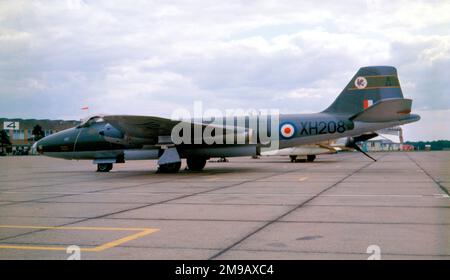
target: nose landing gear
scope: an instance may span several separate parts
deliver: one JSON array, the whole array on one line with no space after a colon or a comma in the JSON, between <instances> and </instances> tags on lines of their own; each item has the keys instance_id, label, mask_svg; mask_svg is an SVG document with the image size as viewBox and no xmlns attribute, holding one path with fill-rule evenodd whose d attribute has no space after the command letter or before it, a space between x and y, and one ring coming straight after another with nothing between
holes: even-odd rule
<instances>
[{"instance_id":1,"label":"nose landing gear","mask_svg":"<svg viewBox=\"0 0 450 280\"><path fill-rule=\"evenodd\" d=\"M113 164L111 163L101 163L97 164L97 172L108 172L112 170L113 166Z\"/></svg>"}]
</instances>

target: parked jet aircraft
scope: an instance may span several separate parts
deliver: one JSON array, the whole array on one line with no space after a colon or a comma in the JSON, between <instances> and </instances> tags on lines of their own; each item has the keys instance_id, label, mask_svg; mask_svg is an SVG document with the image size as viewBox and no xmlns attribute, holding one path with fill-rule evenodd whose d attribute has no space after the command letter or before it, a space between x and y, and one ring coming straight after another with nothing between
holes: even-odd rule
<instances>
[{"instance_id":1,"label":"parked jet aircraft","mask_svg":"<svg viewBox=\"0 0 450 280\"><path fill-rule=\"evenodd\" d=\"M246 128L235 127L231 129L222 127L225 136L231 133L243 135L246 140L244 144L205 144L206 141L175 144L172 137L172 130L183 121L149 116L106 115L93 117L78 126L46 137L36 143L35 147L40 154L67 159L92 159L98 166L98 172L109 172L115 163L122 163L127 160L150 159L158 159L159 171L166 173L179 171L182 158L186 158L188 169L193 170L202 170L208 158L215 157L254 156L260 154L262 148L268 145L258 137L254 138L256 132ZM269 125L270 140L277 138L280 149L346 137L352 137L353 143L370 136L372 132L381 129L418 121L420 117L411 113L412 100L404 99L395 68L387 66L361 67L335 101L323 112L312 114L282 114L278 116L279 124L275 130ZM205 130L207 126L206 122L196 123L190 123L193 130L200 129Z\"/></svg>"},{"instance_id":2,"label":"parked jet aircraft","mask_svg":"<svg viewBox=\"0 0 450 280\"><path fill-rule=\"evenodd\" d=\"M357 144L359 142L363 142L375 137L379 135L376 133L369 133L354 137L350 137L333 140L319 142L319 143L303 145L276 150L261 152L261 156L289 156L291 162L297 162L299 157L309 162L313 162L316 158L317 155L326 154L334 154L344 150L355 150L362 153L369 158L375 161L375 159L361 149Z\"/></svg>"},{"instance_id":3,"label":"parked jet aircraft","mask_svg":"<svg viewBox=\"0 0 450 280\"><path fill-rule=\"evenodd\" d=\"M302 145L293 147L286 148L279 150L274 150L261 152L261 156L288 156L292 162L298 162L299 158L311 162L315 160L317 155L328 154L334 154L343 149L339 146L345 146L345 142L340 145L336 145L336 140L329 140L327 141L323 141L319 143ZM347 138L340 138L345 141Z\"/></svg>"},{"instance_id":4,"label":"parked jet aircraft","mask_svg":"<svg viewBox=\"0 0 450 280\"><path fill-rule=\"evenodd\" d=\"M266 151L261 153L262 156L289 156L291 162L297 162L299 157L309 162L315 161L317 155L328 154L334 154L346 150L356 150L361 152L373 160L368 154L360 150L359 146L355 147L358 142L366 141L378 136L385 138L383 135L393 135L399 137L400 143L403 144L402 128L399 126L380 130L362 135L356 139L352 137L343 138L325 141L313 144L303 145L277 150Z\"/></svg>"}]
</instances>

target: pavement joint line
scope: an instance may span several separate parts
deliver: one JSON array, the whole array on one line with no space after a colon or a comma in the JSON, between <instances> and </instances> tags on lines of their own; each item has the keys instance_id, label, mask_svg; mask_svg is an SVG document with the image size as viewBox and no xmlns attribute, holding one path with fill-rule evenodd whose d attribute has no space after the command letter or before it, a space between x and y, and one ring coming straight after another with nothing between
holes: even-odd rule
<instances>
[{"instance_id":1,"label":"pavement joint line","mask_svg":"<svg viewBox=\"0 0 450 280\"><path fill-rule=\"evenodd\" d=\"M121 173L117 172L113 172L108 174L108 177L102 177L104 176L94 178L94 179L85 180L70 182L68 184L72 184L81 183L86 183L99 181L114 180L119 178L120 179L131 177L136 175L137 174L132 174L124 175ZM37 185L18 188L14 188L0 189L0 193L11 191L22 190L41 187L52 187L67 184L66 182L62 183L57 183L51 184ZM148 175L148 173L146 174L137 175L138 176L143 176ZM182 180L182 178L177 178L178 180ZM45 172L48 173L55 173L53 172ZM21 180L21 182L23 181L27 181L25 180ZM57 179L63 179L61 178L57 177L59 178ZM101 175L105 175L107 174L103 174ZM123 176L119 176L119 174L121 175ZM85 173L84 171L83 174ZM17 181L12 181L15 182Z\"/></svg>"},{"instance_id":2,"label":"pavement joint line","mask_svg":"<svg viewBox=\"0 0 450 280\"><path fill-rule=\"evenodd\" d=\"M52 187L66 184L68 183L56 183L54 184L50 184L31 186L23 187L19 188L15 188L1 189L0 192L1 193L5 191L17 190L21 190L34 188L41 187ZM106 177L100 176L102 177L96 177L95 179L85 180L78 181L69 183L69 184L82 183L94 182L99 181L108 180L117 179L118 176L110 177ZM131 174L126 176L122 176L119 178L125 178L133 176L135 174Z\"/></svg>"},{"instance_id":3,"label":"pavement joint line","mask_svg":"<svg viewBox=\"0 0 450 280\"><path fill-rule=\"evenodd\" d=\"M28 203L35 202L40 203L44 202L40 200L44 200L58 198L69 197L73 196L77 196L79 194L61 194L63 195L59 195L50 197L35 199L28 200L22 201L18 201L6 204L1 204L0 207L7 206L9 206L24 203ZM123 189L148 185L148 183L144 183L140 184L129 186L115 187L107 189L105 190L112 190ZM89 194L100 193L106 189L102 189L100 190L99 190L84 192L84 194ZM158 183L167 182L169 181L165 180L164 181L156 182ZM125 204L127 203L122 203Z\"/></svg>"},{"instance_id":4,"label":"pavement joint line","mask_svg":"<svg viewBox=\"0 0 450 280\"><path fill-rule=\"evenodd\" d=\"M444 192L449 198L450 193L448 189L445 187L437 180L428 172L416 161L407 153L406 154L406 155L411 161L415 163L416 167L417 166L438 186L440 190Z\"/></svg>"},{"instance_id":5,"label":"pavement joint line","mask_svg":"<svg viewBox=\"0 0 450 280\"><path fill-rule=\"evenodd\" d=\"M256 252L285 253L289 253L312 254L323 254L346 255L360 255L367 256L367 253L363 252L356 252L334 251L322 251L300 250L287 250L253 249L250 248L246 249L233 249L230 251L243 252ZM168 246L156 246L128 245L124 243L116 247L124 249L153 249L176 250L197 250L216 251L220 251L222 248L196 247ZM450 257L450 255L446 254L421 254L403 253L387 252L383 252L381 256L399 256L422 257ZM73 245L66 243L55 243L51 245L58 246L68 246ZM34 243L26 243L31 245Z\"/></svg>"},{"instance_id":6,"label":"pavement joint line","mask_svg":"<svg viewBox=\"0 0 450 280\"><path fill-rule=\"evenodd\" d=\"M203 250L218 251L222 248L215 248L197 247L193 248L189 247L171 246L163 246L165 247L159 246L140 246L142 245L137 246L129 245L124 245L127 243L123 243L115 247L122 248L126 248L130 249L132 248L157 249L167 249L171 250L172 249L193 250ZM48 245L57 246L69 246L74 244L68 243L52 243ZM11 244L18 245L22 244L27 245L33 245L36 243L9 243ZM90 246L88 245L83 245L86 246ZM1 242L0 245L2 244Z\"/></svg>"},{"instance_id":7,"label":"pavement joint line","mask_svg":"<svg viewBox=\"0 0 450 280\"><path fill-rule=\"evenodd\" d=\"M354 252L332 251L308 251L286 250L287 251L279 250L270 250L262 249L258 250L248 249L234 249L231 251L244 251L267 252L277 252L284 253L282 252L304 253L309 253L314 254L318 253L331 254L359 254L367 256L366 252L360 253L362 252ZM195 250L206 250L217 251L221 248L206 248L202 247L198 248L184 247L172 246L174 247L166 246L165 247L159 246L140 246L128 245L124 245L119 248L135 248L158 249L172 249ZM420 254L402 253L388 252L386 253L382 252L382 257L383 255L402 256L415 256L419 257L423 256L438 257L450 257L450 255L446 254L438 254L434 255L426 254Z\"/></svg>"},{"instance_id":8,"label":"pavement joint line","mask_svg":"<svg viewBox=\"0 0 450 280\"><path fill-rule=\"evenodd\" d=\"M16 203L16 202L12 200L10 204L0 204L0 206L9 206L18 204L23 203L30 203L51 204L88 204L109 205L119 205L124 204L137 205L141 205L146 202L95 202L89 201L91 202L77 201L27 201L21 201ZM64 196L60 197L51 197L54 198L64 198ZM7 201L0 201L1 202L9 202Z\"/></svg>"},{"instance_id":9,"label":"pavement joint line","mask_svg":"<svg viewBox=\"0 0 450 280\"><path fill-rule=\"evenodd\" d=\"M40 203L44 204L48 203L57 204L74 204L78 203L89 204L137 204L141 205L145 202L102 202L94 201L96 202L74 201L53 201L50 199L55 199L81 195L79 194L68 194L64 195L48 197L31 200L17 201L0 201L1 202L9 202L5 204L0 204L0 207L5 206L9 206L24 203ZM386 195L369 194L365 195L322 195L322 197L391 197L414 198L430 197L437 198L449 198L449 196L445 194L421 195ZM195 202L169 202L166 204L176 204L199 205L256 205L275 206L298 205L295 203L284 203L280 204L272 203L227 203ZM309 197L315 194L299 194L295 197ZM141 186L136 184L136 186L117 187L121 189L124 188ZM87 194L93 192L88 192ZM170 193L166 193L169 195Z\"/></svg>"},{"instance_id":10,"label":"pavement joint line","mask_svg":"<svg viewBox=\"0 0 450 280\"><path fill-rule=\"evenodd\" d=\"M0 183L11 183L26 182L30 180L31 179L37 179L35 178L24 178L21 180L4 180L0 180ZM26 175L33 174L45 174L47 173L52 174L52 172L47 172L43 173L40 172L36 173L29 173ZM53 177L56 179L62 179L67 177L63 175L62 175L59 177ZM74 175L71 177L83 176L83 174L78 174L80 175ZM17 174L20 175L22 174ZM39 179L41 178L36 178Z\"/></svg>"},{"instance_id":11,"label":"pavement joint line","mask_svg":"<svg viewBox=\"0 0 450 280\"><path fill-rule=\"evenodd\" d=\"M324 205L314 204L309 204L308 207L338 207L345 208L349 207L368 208L425 208L433 208L431 209L440 208L450 208L450 206L418 206L420 207L415 206L403 205L405 206L399 205L331 205L322 204ZM290 206L297 205L299 204L293 203L274 204L254 203L168 203L166 204L197 205L213 205L236 206Z\"/></svg>"},{"instance_id":12,"label":"pavement joint line","mask_svg":"<svg viewBox=\"0 0 450 280\"><path fill-rule=\"evenodd\" d=\"M342 195L324 195L321 197L398 197L417 198L424 197L443 198L447 198L447 195L443 194L429 194L431 195L425 194L412 195L396 194L364 194L356 195L344 194ZM296 197L309 197L315 194L311 193L298 193L300 194L295 194ZM234 195L234 193L222 193L213 195L223 195L225 194L230 195ZM244 193L241 194L246 194L250 196L250 194ZM268 196L272 194L267 194ZM183 204L181 203L176 203L179 204ZM292 192L290 195L292 196ZM260 193L263 194L265 193ZM290 194L285 194L288 195Z\"/></svg>"},{"instance_id":13,"label":"pavement joint line","mask_svg":"<svg viewBox=\"0 0 450 280\"><path fill-rule=\"evenodd\" d=\"M0 189L0 194L3 193L34 193L32 192L20 192L16 190L20 190L29 189L35 188L44 187L52 187L66 184L67 183L56 183L54 184L38 185L19 188L14 188ZM76 182L71 182L67 184L69 184L84 183L100 181L105 180L110 180L117 179L117 175L116 177L102 178L98 178L91 180L87 180ZM132 174L124 177L120 177L120 179L133 176L136 174ZM292 182L296 180L287 181L283 181L277 180L277 182ZM177 178L177 181L182 182L184 178ZM284 173L274 173L274 176L281 175ZM217 182L221 182L225 183L230 181L215 181ZM270 181L265 181L261 180L261 182L272 182ZM198 180L199 183L203 182L203 180ZM162 183L160 182L155 182L155 184L158 183ZM254 180L258 182L259 182L259 178L258 180ZM315 182L319 182L321 181L317 181Z\"/></svg>"},{"instance_id":14,"label":"pavement joint line","mask_svg":"<svg viewBox=\"0 0 450 280\"><path fill-rule=\"evenodd\" d=\"M184 194L187 192L166 192L168 191L162 192L150 192L134 193L126 192L128 193L116 192L110 192L103 190L102 194L109 195L145 195L164 194ZM92 193L80 192L76 192L78 193L73 192L67 193L51 193L25 192L9 192L7 193L16 194L32 194L59 195L88 195ZM148 183L144 184L148 186ZM130 186L133 187L137 187L135 186Z\"/></svg>"},{"instance_id":15,"label":"pavement joint line","mask_svg":"<svg viewBox=\"0 0 450 280\"><path fill-rule=\"evenodd\" d=\"M381 225L383 224L390 225L394 224L403 225L440 225L445 226L450 225L450 223L427 223L405 222L366 222L362 221L358 222L348 221L278 221L275 223L291 223L308 224L312 223L323 224L366 224L368 225L373 224L377 224ZM259 220L248 220L230 219L207 219L179 218L134 218L126 220L141 221L172 221L195 222L228 222L251 223L259 223L263 222L266 223L272 221L263 219ZM124 218L106 218L101 219L110 220L124 220ZM72 217L58 217L57 219L64 219L62 218L71 219L77 219ZM39 218L55 218L53 217L36 217ZM18 216L21 218L31 216ZM90 219L88 218L82 218L85 219ZM1 239L0 243L2 243Z\"/></svg>"},{"instance_id":16,"label":"pavement joint line","mask_svg":"<svg viewBox=\"0 0 450 280\"><path fill-rule=\"evenodd\" d=\"M450 206L438 206L440 205L434 206L421 206L401 205L368 205L348 204L309 204L308 207L337 207L346 208L350 207L367 208L421 208L419 209L428 208L450 208Z\"/></svg>"},{"instance_id":17,"label":"pavement joint line","mask_svg":"<svg viewBox=\"0 0 450 280\"><path fill-rule=\"evenodd\" d=\"M138 184L130 186L115 187L111 188L85 192L81 193L73 193L63 194L51 197L42 198L23 201L18 201L6 204L1 204L0 207L4 206L8 206L17 204L33 202L41 202L41 200L46 200L56 198L68 197L72 196L81 195L85 195L97 193L100 193L111 190L123 189L136 187L148 185L150 183L140 183L142 184ZM161 180L163 181L159 181L152 183L154 184L172 182L172 180ZM17 192L15 193L27 194L30 192ZM91 181L82 181L79 183L85 183ZM143 204L141 203L131 203L134 204ZM92 182L98 181L96 180L92 180ZM70 184L74 184L78 182L74 182ZM125 176L127 177L134 176L132 175L128 176ZM54 185L48 185L51 187ZM124 204L128 204L126 203L121 203ZM44 186L42 187L46 187L48 186ZM119 193L117 194L121 194L123 193ZM42 186L37 186L40 187ZM30 187L25 187L28 188Z\"/></svg>"},{"instance_id":18,"label":"pavement joint line","mask_svg":"<svg viewBox=\"0 0 450 280\"><path fill-rule=\"evenodd\" d=\"M272 203L199 203L179 202L175 203L167 202L168 205L172 204L183 205L211 205L234 206L285 206L296 205L299 203L282 203L278 204ZM99 204L112 205L129 204L143 205L146 202L100 202L94 201L96 202L72 201L67 201L69 202L63 201L39 201L35 203L50 204Z\"/></svg>"},{"instance_id":19,"label":"pavement joint line","mask_svg":"<svg viewBox=\"0 0 450 280\"><path fill-rule=\"evenodd\" d=\"M231 249L235 247L250 237L266 228L271 225L282 219L286 216L307 204L327 191L337 186L344 181L360 171L366 168L375 163L376 162L372 161L371 162L364 164L362 167L358 168L351 173L347 175L343 178L317 193L317 194L313 196L309 199L292 208L286 212L280 215L279 216L253 231L247 234L240 239L216 254L212 255L208 260L212 260L222 255ZM383 155L377 159L377 161L382 158L387 155Z\"/></svg>"},{"instance_id":20,"label":"pavement joint line","mask_svg":"<svg viewBox=\"0 0 450 280\"><path fill-rule=\"evenodd\" d=\"M298 250L278 250L256 249L232 249L232 251L241 251L260 252L287 253L294 253L315 254L355 254L367 256L368 255L365 251L363 252L353 252L331 251L320 251ZM437 254L433 255L427 254L420 254L402 253L382 252L382 256L385 255L399 256L424 257L428 256L431 257L450 257L450 255L446 254Z\"/></svg>"},{"instance_id":21,"label":"pavement joint line","mask_svg":"<svg viewBox=\"0 0 450 280\"><path fill-rule=\"evenodd\" d=\"M313 223L322 224L365 224L369 225L373 224L384 225L382 224L391 225L440 225L445 226L450 225L450 223L433 223L399 222L366 222L362 221L358 222L346 221L277 221L274 223L290 223L309 224ZM245 223L245 222L252 223L269 222L272 220L243 220L221 219L185 219L155 218L134 218L131 220L146 221L190 221L195 222L199 221L206 222L238 222ZM119 220L123 220L123 218L105 218L103 219Z\"/></svg>"},{"instance_id":22,"label":"pavement joint line","mask_svg":"<svg viewBox=\"0 0 450 280\"><path fill-rule=\"evenodd\" d=\"M318 250L316 251L310 250L295 250L257 249L245 248L247 249L233 249L230 251L241 252L282 253L311 254L309 255L318 254L343 255L356 255L367 256L366 252L327 251ZM152 249L175 250L193 250L216 251L220 251L222 248L196 247L168 246L156 246L128 245L124 243L115 247L119 248L126 249ZM449 254L423 254L405 253L387 252L383 252L381 256L397 256L420 257L442 257L446 258L450 256ZM50 245L57 246L69 246L73 244L66 243L54 243ZM33 245L33 243L19 243L22 244L26 244ZM92 250L83 250L86 252L92 252Z\"/></svg>"},{"instance_id":23,"label":"pavement joint line","mask_svg":"<svg viewBox=\"0 0 450 280\"><path fill-rule=\"evenodd\" d=\"M114 212L98 216L85 218L80 220L74 221L57 226L62 227L84 222L91 220L99 219L104 218L110 216L119 214L148 207L165 203L171 201L197 195L197 194L201 194L236 186L246 183L255 181L259 178L255 178L253 179L235 183L230 185L218 187L213 189L194 193L187 194L182 196L162 201L143 205L140 206ZM29 232L3 238L0 238L0 242L6 240L15 238L40 232L47 230L45 229L41 229ZM262 178L268 178L282 174L290 173L296 171L296 169L290 170L270 175L262 176Z\"/></svg>"}]
</instances>

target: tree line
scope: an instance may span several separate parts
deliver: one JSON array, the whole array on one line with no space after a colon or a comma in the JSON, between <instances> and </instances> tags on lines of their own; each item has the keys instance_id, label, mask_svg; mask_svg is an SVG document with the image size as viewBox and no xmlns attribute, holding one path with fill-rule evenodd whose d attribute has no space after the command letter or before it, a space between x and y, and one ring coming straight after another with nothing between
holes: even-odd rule
<instances>
[{"instance_id":1,"label":"tree line","mask_svg":"<svg viewBox=\"0 0 450 280\"><path fill-rule=\"evenodd\" d=\"M422 141L412 142L408 141L404 143L406 144L413 145L415 148L415 150L425 150L425 146L430 145L430 149L433 150L450 150L450 140L439 140L435 141Z\"/></svg>"}]
</instances>

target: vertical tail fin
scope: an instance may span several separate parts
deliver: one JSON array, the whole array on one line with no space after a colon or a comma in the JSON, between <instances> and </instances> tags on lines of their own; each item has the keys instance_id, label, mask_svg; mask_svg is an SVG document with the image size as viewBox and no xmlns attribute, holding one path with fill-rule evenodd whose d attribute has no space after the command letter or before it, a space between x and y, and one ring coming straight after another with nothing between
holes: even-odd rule
<instances>
[{"instance_id":1,"label":"vertical tail fin","mask_svg":"<svg viewBox=\"0 0 450 280\"><path fill-rule=\"evenodd\" d=\"M380 100L394 98L403 98L402 90L401 90L397 74L397 70L393 67L389 66L373 66L360 68L359 70L337 98L324 112L329 113L335 113L340 114L353 115L366 109Z\"/></svg>"}]
</instances>

